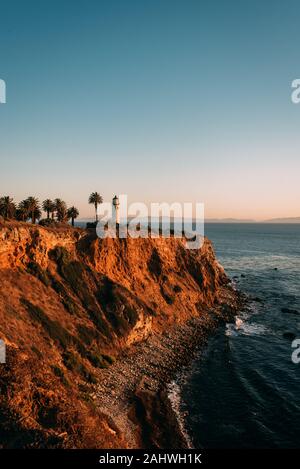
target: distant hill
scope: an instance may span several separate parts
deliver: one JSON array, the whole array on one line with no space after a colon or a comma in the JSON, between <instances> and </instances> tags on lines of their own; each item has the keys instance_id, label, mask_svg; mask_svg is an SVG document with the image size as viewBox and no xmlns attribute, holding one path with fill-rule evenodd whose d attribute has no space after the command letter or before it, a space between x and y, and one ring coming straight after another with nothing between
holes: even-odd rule
<instances>
[{"instance_id":1,"label":"distant hill","mask_svg":"<svg viewBox=\"0 0 300 469\"><path fill-rule=\"evenodd\" d=\"M227 218L209 218L204 220L207 223L255 223L258 221L251 219L245 219Z\"/></svg>"},{"instance_id":2,"label":"distant hill","mask_svg":"<svg viewBox=\"0 0 300 469\"><path fill-rule=\"evenodd\" d=\"M300 223L300 217L291 217L289 218L275 218L263 221L265 222L263 223Z\"/></svg>"},{"instance_id":3,"label":"distant hill","mask_svg":"<svg viewBox=\"0 0 300 469\"><path fill-rule=\"evenodd\" d=\"M275 218L263 220L262 221L251 219L238 219L232 218L216 219L210 218L212 219L206 219L205 222L208 223L284 223L300 223L300 217L292 217L288 218Z\"/></svg>"},{"instance_id":4,"label":"distant hill","mask_svg":"<svg viewBox=\"0 0 300 469\"><path fill-rule=\"evenodd\" d=\"M207 223L254 223L258 221L251 219L245 219L225 218L209 218L205 219L206 224ZM75 220L75 224L82 223L90 222L94 221L94 218L86 218L82 219ZM128 217L128 220L132 219L134 217ZM158 222L158 219L155 219L155 222ZM140 220L145 220L146 222L146 218L142 219ZM177 219L175 219L175 221L180 221Z\"/></svg>"},{"instance_id":5,"label":"distant hill","mask_svg":"<svg viewBox=\"0 0 300 469\"><path fill-rule=\"evenodd\" d=\"M205 223L284 223L300 223L300 215L299 217L275 218L263 220L262 221L251 219L226 218L209 218L205 219ZM80 226L85 223L89 221L94 221L94 218L87 218L85 219L79 219L75 223L75 225Z\"/></svg>"}]
</instances>

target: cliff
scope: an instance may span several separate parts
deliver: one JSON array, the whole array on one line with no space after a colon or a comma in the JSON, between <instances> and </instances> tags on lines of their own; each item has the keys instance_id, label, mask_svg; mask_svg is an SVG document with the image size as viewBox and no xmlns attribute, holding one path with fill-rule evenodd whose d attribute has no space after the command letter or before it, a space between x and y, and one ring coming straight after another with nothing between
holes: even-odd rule
<instances>
[{"instance_id":1,"label":"cliff","mask_svg":"<svg viewBox=\"0 0 300 469\"><path fill-rule=\"evenodd\" d=\"M93 401L92 392L108 370L113 369L115 361L135 344L153 335L158 337L171 327L183 325L192 318L200 317L224 302L224 295L233 296L224 271L215 258L211 243L206 239L200 250L186 250L182 239L98 239L93 233L71 228L52 229L21 223L5 223L0 228L0 338L6 342L8 363L0 365L0 441L3 447L126 447L129 443L114 419Z\"/></svg>"}]
</instances>

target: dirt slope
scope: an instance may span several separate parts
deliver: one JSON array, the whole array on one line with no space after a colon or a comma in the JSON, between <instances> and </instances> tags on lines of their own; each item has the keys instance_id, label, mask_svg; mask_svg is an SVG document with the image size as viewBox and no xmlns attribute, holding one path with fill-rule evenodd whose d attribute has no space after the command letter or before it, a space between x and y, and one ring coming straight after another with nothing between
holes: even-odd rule
<instances>
[{"instance_id":1,"label":"dirt slope","mask_svg":"<svg viewBox=\"0 0 300 469\"><path fill-rule=\"evenodd\" d=\"M7 365L0 365L0 446L5 447L127 447L126 438L109 415L104 415L91 398L91 390L101 379L101 374L112 365L120 353L153 334L158 335L177 323L183 323L218 305L221 293L228 281L223 269L217 262L210 242L206 240L201 250L186 250L182 239L113 239L99 240L92 233L70 228L52 229L21 223L3 223L0 227L0 338L5 341L7 348Z\"/></svg>"}]
</instances>

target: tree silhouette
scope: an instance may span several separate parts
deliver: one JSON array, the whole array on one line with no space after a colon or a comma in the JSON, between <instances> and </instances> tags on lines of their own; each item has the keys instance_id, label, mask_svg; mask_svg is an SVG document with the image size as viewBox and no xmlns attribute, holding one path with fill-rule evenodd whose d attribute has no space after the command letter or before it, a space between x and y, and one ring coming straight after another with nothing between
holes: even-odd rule
<instances>
[{"instance_id":1,"label":"tree silhouette","mask_svg":"<svg viewBox=\"0 0 300 469\"><path fill-rule=\"evenodd\" d=\"M49 220L50 216L50 212L52 215L52 219L54 216L55 210L55 206L54 202L50 199L47 199L43 201L42 205L43 211L47 213L47 217Z\"/></svg>"},{"instance_id":2,"label":"tree silhouette","mask_svg":"<svg viewBox=\"0 0 300 469\"><path fill-rule=\"evenodd\" d=\"M23 200L23 205L26 210L27 208L27 213L29 218L31 218L32 223L35 224L37 219L41 218L41 213L39 201L38 199L32 196L29 196L24 202Z\"/></svg>"},{"instance_id":3,"label":"tree silhouette","mask_svg":"<svg viewBox=\"0 0 300 469\"><path fill-rule=\"evenodd\" d=\"M16 211L16 216L17 220L21 221L25 221L28 219L29 215L28 207L25 199L18 204L18 207Z\"/></svg>"},{"instance_id":4,"label":"tree silhouette","mask_svg":"<svg viewBox=\"0 0 300 469\"><path fill-rule=\"evenodd\" d=\"M16 211L16 207L14 203L12 198L8 196L4 196L0 198L0 215L4 217L5 219L9 219L14 217Z\"/></svg>"},{"instance_id":5,"label":"tree silhouette","mask_svg":"<svg viewBox=\"0 0 300 469\"><path fill-rule=\"evenodd\" d=\"M101 195L99 193L95 192L93 192L89 197L89 204L93 204L95 208L95 221L98 222L98 216L97 209L99 204L103 203L103 199Z\"/></svg>"},{"instance_id":6,"label":"tree silhouette","mask_svg":"<svg viewBox=\"0 0 300 469\"><path fill-rule=\"evenodd\" d=\"M74 228L74 220L79 216L79 212L77 208L73 206L68 209L67 214L68 218L71 219L72 225Z\"/></svg>"},{"instance_id":7,"label":"tree silhouette","mask_svg":"<svg viewBox=\"0 0 300 469\"><path fill-rule=\"evenodd\" d=\"M56 213L57 219L59 222L63 222L67 220L67 207L66 203L62 200L58 198L56 198L54 202L55 206Z\"/></svg>"}]
</instances>

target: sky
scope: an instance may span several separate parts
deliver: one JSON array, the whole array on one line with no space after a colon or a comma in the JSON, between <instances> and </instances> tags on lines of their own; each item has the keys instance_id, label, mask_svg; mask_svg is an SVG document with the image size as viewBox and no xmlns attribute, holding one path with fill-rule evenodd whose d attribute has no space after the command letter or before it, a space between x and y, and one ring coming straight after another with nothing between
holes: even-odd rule
<instances>
[{"instance_id":1,"label":"sky","mask_svg":"<svg viewBox=\"0 0 300 469\"><path fill-rule=\"evenodd\" d=\"M300 151L300 105L291 103L291 81L300 77L299 28L300 2L295 0L250 0L215 0L60 0L42 1L0 0L0 79L5 80L7 88L7 104L0 104L0 195L11 195L16 202L33 194L40 199L60 197L79 208L81 217L93 217L93 208L87 204L89 193L99 191L105 200L110 200L114 194L128 194L129 201L156 202L204 202L206 217L264 218L300 216Z\"/></svg>"}]
</instances>

